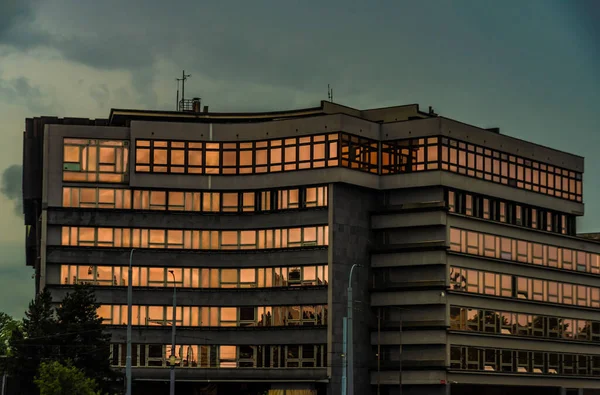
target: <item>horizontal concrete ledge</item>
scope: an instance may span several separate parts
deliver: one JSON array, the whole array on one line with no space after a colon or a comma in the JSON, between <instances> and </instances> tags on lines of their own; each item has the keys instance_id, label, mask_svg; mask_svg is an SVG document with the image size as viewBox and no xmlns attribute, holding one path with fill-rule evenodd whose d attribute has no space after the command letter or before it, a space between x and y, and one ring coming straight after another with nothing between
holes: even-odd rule
<instances>
[{"instance_id":1,"label":"horizontal concrete ledge","mask_svg":"<svg viewBox=\"0 0 600 395\"><path fill-rule=\"evenodd\" d=\"M402 359L402 368L408 370L417 370L444 369L447 367L444 359L438 360L431 360L427 359L419 360L414 360ZM394 361L387 360L383 361L380 361L380 370L394 371L398 372L399 370L400 361Z\"/></svg>"},{"instance_id":2,"label":"horizontal concrete ledge","mask_svg":"<svg viewBox=\"0 0 600 395\"><path fill-rule=\"evenodd\" d=\"M374 268L397 267L402 267L428 265L446 265L446 255L445 251L422 251L418 252L408 252L382 253L371 256L371 267Z\"/></svg>"},{"instance_id":3,"label":"horizontal concrete ledge","mask_svg":"<svg viewBox=\"0 0 600 395\"><path fill-rule=\"evenodd\" d=\"M323 184L341 182L373 189L379 189L380 176L362 171L340 167L333 167L271 173L239 175L207 175L185 174L163 174L141 173L134 172L130 176L130 187L135 188L163 188L184 190L205 191L214 190L218 191L235 190L250 190Z\"/></svg>"},{"instance_id":4,"label":"horizontal concrete ledge","mask_svg":"<svg viewBox=\"0 0 600 395\"><path fill-rule=\"evenodd\" d=\"M328 382L327 368L239 368L235 369L219 368L188 368L180 367L175 369L176 373L176 381L206 382L210 381L215 382L232 382L240 380L248 381L263 382L283 381L292 382ZM139 367L132 367L132 377L134 381L169 381L170 369L167 367L161 368ZM124 371L124 367L118 370Z\"/></svg>"},{"instance_id":5,"label":"horizontal concrete ledge","mask_svg":"<svg viewBox=\"0 0 600 395\"><path fill-rule=\"evenodd\" d=\"M234 230L294 227L316 225L323 225L328 223L328 214L326 208L275 212L277 213L250 213L241 215L222 213L216 215L176 211L138 211L126 210L51 208L48 212L48 224L66 226L113 227L165 229L199 229L222 230Z\"/></svg>"},{"instance_id":6,"label":"horizontal concrete ledge","mask_svg":"<svg viewBox=\"0 0 600 395\"><path fill-rule=\"evenodd\" d=\"M405 174L380 176L379 188L383 190L432 186L445 186L500 198L569 213L577 215L583 215L584 209L583 203L576 202L502 184L441 170L432 170Z\"/></svg>"},{"instance_id":7,"label":"horizontal concrete ledge","mask_svg":"<svg viewBox=\"0 0 600 395\"><path fill-rule=\"evenodd\" d=\"M446 213L443 211L430 211L426 212L417 212L395 213L372 215L371 218L371 225L374 230L414 227L427 226L446 225Z\"/></svg>"},{"instance_id":8,"label":"horizontal concrete ledge","mask_svg":"<svg viewBox=\"0 0 600 395\"><path fill-rule=\"evenodd\" d=\"M176 340L178 344L191 345L266 345L289 344L327 344L327 328L323 326L277 327L178 327L176 329ZM132 342L148 344L171 344L171 327L147 327L133 326L132 331ZM107 326L105 331L111 334L113 343L126 343L127 338L126 331L126 326Z\"/></svg>"},{"instance_id":9,"label":"horizontal concrete ledge","mask_svg":"<svg viewBox=\"0 0 600 395\"><path fill-rule=\"evenodd\" d=\"M435 370L403 371L401 373L403 385L442 385L446 379L446 370L437 369ZM373 386L378 384L385 385L399 385L399 371L383 371L379 372L375 371L371 371L370 377L370 381Z\"/></svg>"},{"instance_id":10,"label":"horizontal concrete ledge","mask_svg":"<svg viewBox=\"0 0 600 395\"><path fill-rule=\"evenodd\" d=\"M327 247L319 247L317 248L296 248L265 250L219 251L204 251L165 249L135 249L132 262L134 266L211 267L266 267L312 265L328 265L328 254ZM82 247L48 246L47 251L47 263L98 265L121 266L128 266L131 248L96 248Z\"/></svg>"},{"instance_id":11,"label":"horizontal concrete ledge","mask_svg":"<svg viewBox=\"0 0 600 395\"><path fill-rule=\"evenodd\" d=\"M402 321L402 325L403 329L415 329L419 328L423 330L437 330L441 329L446 330L448 326L444 320L422 320L418 321L410 320ZM399 331L400 321L389 320L385 320L381 322L380 331ZM375 322L370 324L371 331L375 331L378 329L378 325L375 319Z\"/></svg>"},{"instance_id":12,"label":"horizontal concrete ledge","mask_svg":"<svg viewBox=\"0 0 600 395\"><path fill-rule=\"evenodd\" d=\"M391 328L385 331L377 332L371 332L371 345L401 345L444 345L447 343L446 330L415 330L403 331L400 334L399 327L395 329Z\"/></svg>"},{"instance_id":13,"label":"horizontal concrete ledge","mask_svg":"<svg viewBox=\"0 0 600 395\"><path fill-rule=\"evenodd\" d=\"M419 212L423 212L431 210L436 211L441 210L439 209L447 210L446 202L442 201L433 201L429 202L413 202L401 204L387 206L386 208L372 211L372 215L383 215L395 213L405 213L417 211Z\"/></svg>"},{"instance_id":14,"label":"horizontal concrete ledge","mask_svg":"<svg viewBox=\"0 0 600 395\"><path fill-rule=\"evenodd\" d=\"M425 290L421 291L414 291L392 292L387 291L381 292L371 292L371 307L398 306L429 305L446 304L446 295L445 291L433 290Z\"/></svg>"},{"instance_id":15,"label":"horizontal concrete ledge","mask_svg":"<svg viewBox=\"0 0 600 395\"><path fill-rule=\"evenodd\" d=\"M587 239L581 237L557 233L538 229L534 229L508 223L504 223L455 213L448 213L448 226L468 230L516 239L526 240L530 242L534 242L560 247L589 252L600 253L600 240Z\"/></svg>"},{"instance_id":16,"label":"horizontal concrete ledge","mask_svg":"<svg viewBox=\"0 0 600 395\"><path fill-rule=\"evenodd\" d=\"M182 306L217 306L226 307L249 306L298 305L328 304L327 287L321 286L314 287L272 288L238 289L188 289L182 288L177 290L177 305ZM154 305L171 305L173 292L171 288L141 288L135 287L133 291L133 304ZM123 305L127 304L127 287L94 287L97 302L101 304L118 304ZM47 286L51 293L53 300L58 301L63 299L68 292L72 292L73 288L69 286Z\"/></svg>"},{"instance_id":17,"label":"horizontal concrete ledge","mask_svg":"<svg viewBox=\"0 0 600 395\"><path fill-rule=\"evenodd\" d=\"M600 280L600 275L587 272L577 271L562 269L522 262L504 260L488 257L470 255L448 251L447 260L449 266L480 270L526 277L575 284L591 286L596 287Z\"/></svg>"},{"instance_id":18,"label":"horizontal concrete ledge","mask_svg":"<svg viewBox=\"0 0 600 395\"><path fill-rule=\"evenodd\" d=\"M458 345L479 347L483 348L490 347L504 349L565 353L588 354L600 355L600 346L597 342L566 340L568 339L553 339L508 335L504 335L492 333L482 333L463 331L452 331L448 333L448 343Z\"/></svg>"},{"instance_id":19,"label":"horizontal concrete ledge","mask_svg":"<svg viewBox=\"0 0 600 395\"><path fill-rule=\"evenodd\" d=\"M447 245L445 240L432 240L420 242L412 243L395 244L377 245L371 252L374 254L383 254L397 252L424 251L433 250L446 250L450 247Z\"/></svg>"},{"instance_id":20,"label":"horizontal concrete ledge","mask_svg":"<svg viewBox=\"0 0 600 395\"><path fill-rule=\"evenodd\" d=\"M555 375L505 373L499 372L487 373L489 372L467 372L451 370L448 373L448 381L454 384L469 384L492 385L532 386L535 387L555 387L578 388L585 388L596 389L600 387L600 377L563 376Z\"/></svg>"},{"instance_id":21,"label":"horizontal concrete ledge","mask_svg":"<svg viewBox=\"0 0 600 395\"><path fill-rule=\"evenodd\" d=\"M479 294L472 294L448 290L447 294L449 305L500 311L505 311L530 314L535 314L568 318L590 320L598 321L598 309L571 305L563 305L529 300L508 298Z\"/></svg>"},{"instance_id":22,"label":"horizontal concrete ledge","mask_svg":"<svg viewBox=\"0 0 600 395\"><path fill-rule=\"evenodd\" d=\"M447 288L445 280L424 280L420 281L400 282L393 282L389 281L377 284L375 288L370 288L371 293L372 292L399 291L415 290L416 289L422 290L441 289L445 290Z\"/></svg>"}]
</instances>

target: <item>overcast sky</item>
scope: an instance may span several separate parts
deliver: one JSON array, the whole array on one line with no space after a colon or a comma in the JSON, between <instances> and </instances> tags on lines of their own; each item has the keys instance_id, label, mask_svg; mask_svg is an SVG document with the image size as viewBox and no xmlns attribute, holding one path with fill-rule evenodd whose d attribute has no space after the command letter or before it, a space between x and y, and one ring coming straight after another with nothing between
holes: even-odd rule
<instances>
[{"instance_id":1,"label":"overcast sky","mask_svg":"<svg viewBox=\"0 0 600 395\"><path fill-rule=\"evenodd\" d=\"M580 223L579 231L600 231L600 179L593 170L600 168L600 134L598 116L600 93L600 0L412 1L391 0L261 1L65 0L0 0L0 123L2 130L0 149L1 192L0 205L0 310L20 317L34 293L33 270L24 266L24 221L15 208L20 191L19 166L22 159L22 133L26 117L45 115L106 118L111 108L174 109L177 77L183 68L192 75L187 85L188 96L200 96L213 111L277 110L314 106L327 97L327 83L333 85L335 101L352 107L363 108L416 103L425 109L430 105L441 115L484 127L500 127L503 133L586 157L584 196L587 215Z\"/></svg>"}]
</instances>

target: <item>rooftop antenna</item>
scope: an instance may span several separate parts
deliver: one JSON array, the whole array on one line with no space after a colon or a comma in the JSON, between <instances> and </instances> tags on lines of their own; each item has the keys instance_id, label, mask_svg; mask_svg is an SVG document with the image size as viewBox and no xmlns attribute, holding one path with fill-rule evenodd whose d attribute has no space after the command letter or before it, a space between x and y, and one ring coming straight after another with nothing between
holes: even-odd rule
<instances>
[{"instance_id":1,"label":"rooftop antenna","mask_svg":"<svg viewBox=\"0 0 600 395\"><path fill-rule=\"evenodd\" d=\"M176 77L176 82L177 86L176 91L177 89L176 100L176 111L179 111L179 81L181 81L177 78Z\"/></svg>"},{"instance_id":2,"label":"rooftop antenna","mask_svg":"<svg viewBox=\"0 0 600 395\"><path fill-rule=\"evenodd\" d=\"M192 74L185 74L185 70L183 70L182 73L182 78L177 78L177 111L181 110L180 109L179 90L179 82L181 82L182 89L181 100L182 103L185 99L185 82L189 76L190 78Z\"/></svg>"},{"instance_id":3,"label":"rooftop antenna","mask_svg":"<svg viewBox=\"0 0 600 395\"><path fill-rule=\"evenodd\" d=\"M333 89L330 85L329 83L328 86L328 98L330 102L333 102Z\"/></svg>"}]
</instances>

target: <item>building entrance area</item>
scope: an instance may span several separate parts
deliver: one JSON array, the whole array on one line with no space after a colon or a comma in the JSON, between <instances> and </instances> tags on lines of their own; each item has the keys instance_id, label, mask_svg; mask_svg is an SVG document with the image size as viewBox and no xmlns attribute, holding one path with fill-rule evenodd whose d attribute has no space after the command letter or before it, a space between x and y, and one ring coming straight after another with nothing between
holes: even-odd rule
<instances>
[{"instance_id":1,"label":"building entrance area","mask_svg":"<svg viewBox=\"0 0 600 395\"><path fill-rule=\"evenodd\" d=\"M478 395L482 394L491 395L503 395L507 394L514 395L600 395L600 389L573 389L554 387L511 386L495 386L473 385L467 385L453 384L450 389L450 395Z\"/></svg>"},{"instance_id":2,"label":"building entrance area","mask_svg":"<svg viewBox=\"0 0 600 395\"><path fill-rule=\"evenodd\" d=\"M229 394L244 395L326 395L325 385L321 384L303 383L278 383L274 384L268 383L210 383L178 382L176 388L176 394L193 395L225 395ZM146 382L135 382L133 389L133 395L163 395L169 392L169 381L148 381Z\"/></svg>"}]
</instances>

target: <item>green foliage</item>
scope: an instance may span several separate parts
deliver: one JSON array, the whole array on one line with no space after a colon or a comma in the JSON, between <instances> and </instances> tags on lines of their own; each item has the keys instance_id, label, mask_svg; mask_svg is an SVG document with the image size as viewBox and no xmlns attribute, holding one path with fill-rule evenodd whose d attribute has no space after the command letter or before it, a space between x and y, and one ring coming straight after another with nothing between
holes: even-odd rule
<instances>
[{"instance_id":1,"label":"green foliage","mask_svg":"<svg viewBox=\"0 0 600 395\"><path fill-rule=\"evenodd\" d=\"M0 312L0 375L4 374L8 367L8 357L12 354L11 351L9 342L12 336L13 331L18 330L21 326L20 322L15 320L7 314Z\"/></svg>"},{"instance_id":2,"label":"green foliage","mask_svg":"<svg viewBox=\"0 0 600 395\"><path fill-rule=\"evenodd\" d=\"M86 377L82 370L75 368L69 360L64 365L56 361L45 362L40 365L38 376L34 380L40 391L40 395L101 395L94 380Z\"/></svg>"},{"instance_id":3,"label":"green foliage","mask_svg":"<svg viewBox=\"0 0 600 395\"><path fill-rule=\"evenodd\" d=\"M10 374L16 381L20 393L33 394L37 392L33 381L40 363L44 360L53 359L56 349L53 344L56 332L56 324L51 297L49 291L42 291L29 305L29 309L25 314L22 327L13 331L9 343L11 354L8 363L8 370Z\"/></svg>"},{"instance_id":4,"label":"green foliage","mask_svg":"<svg viewBox=\"0 0 600 395\"><path fill-rule=\"evenodd\" d=\"M20 321L15 320L7 314L0 312L0 356L8 355L10 352L9 341L12 336L12 332L22 327Z\"/></svg>"},{"instance_id":5,"label":"green foliage","mask_svg":"<svg viewBox=\"0 0 600 395\"><path fill-rule=\"evenodd\" d=\"M98 304L91 288L83 286L76 286L73 292L67 294L60 305L55 308L49 292L44 290L31 302L23 320L23 326L13 331L9 343L11 354L8 361L9 372L16 382L20 393L35 394L39 392L33 381L41 364L55 361L80 370L83 375L98 383L99 390L106 392L114 386L118 375L110 369L110 335L103 333L102 321L97 315Z\"/></svg>"},{"instance_id":6,"label":"green foliage","mask_svg":"<svg viewBox=\"0 0 600 395\"><path fill-rule=\"evenodd\" d=\"M110 335L103 333L102 319L97 314L97 309L99 305L96 301L93 290L86 286L75 286L74 292L67 294L62 303L56 310L57 320L57 329L61 336L61 360L69 359L89 377L100 383L105 383L107 379L114 379L115 375L110 366Z\"/></svg>"}]
</instances>

